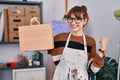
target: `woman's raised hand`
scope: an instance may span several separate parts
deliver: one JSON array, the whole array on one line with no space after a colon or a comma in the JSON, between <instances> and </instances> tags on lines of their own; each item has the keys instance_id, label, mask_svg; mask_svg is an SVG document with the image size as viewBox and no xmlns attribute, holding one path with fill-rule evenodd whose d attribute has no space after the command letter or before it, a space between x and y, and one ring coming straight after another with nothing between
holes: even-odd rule
<instances>
[{"instance_id":1,"label":"woman's raised hand","mask_svg":"<svg viewBox=\"0 0 120 80\"><path fill-rule=\"evenodd\" d=\"M37 18L38 17L34 17L30 19L30 25L39 25L40 23Z\"/></svg>"},{"instance_id":2,"label":"woman's raised hand","mask_svg":"<svg viewBox=\"0 0 120 80\"><path fill-rule=\"evenodd\" d=\"M107 45L111 40L109 38L105 37L101 37L100 42L101 48L102 50L106 50Z\"/></svg>"}]
</instances>

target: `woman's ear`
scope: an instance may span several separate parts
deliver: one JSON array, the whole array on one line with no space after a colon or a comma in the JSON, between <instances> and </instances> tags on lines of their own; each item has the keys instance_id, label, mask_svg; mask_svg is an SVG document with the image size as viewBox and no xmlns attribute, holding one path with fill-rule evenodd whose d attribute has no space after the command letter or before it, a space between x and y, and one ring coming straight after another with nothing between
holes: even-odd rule
<instances>
[{"instance_id":1,"label":"woman's ear","mask_svg":"<svg viewBox=\"0 0 120 80\"><path fill-rule=\"evenodd\" d=\"M88 21L86 17L83 21L83 24L86 25Z\"/></svg>"}]
</instances>

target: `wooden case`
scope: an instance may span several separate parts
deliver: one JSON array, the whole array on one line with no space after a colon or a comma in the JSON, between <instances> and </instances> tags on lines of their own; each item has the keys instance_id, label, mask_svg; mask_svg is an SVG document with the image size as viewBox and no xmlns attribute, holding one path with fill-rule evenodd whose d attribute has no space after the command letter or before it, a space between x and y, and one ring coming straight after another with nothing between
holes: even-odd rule
<instances>
[{"instance_id":1,"label":"wooden case","mask_svg":"<svg viewBox=\"0 0 120 80\"><path fill-rule=\"evenodd\" d=\"M9 25L19 25L17 24L21 25L25 25L25 17L21 16L9 16Z\"/></svg>"},{"instance_id":2,"label":"wooden case","mask_svg":"<svg viewBox=\"0 0 120 80\"><path fill-rule=\"evenodd\" d=\"M38 17L37 18L40 22L40 16L25 16L25 25L30 25L30 19L34 17Z\"/></svg>"},{"instance_id":3,"label":"wooden case","mask_svg":"<svg viewBox=\"0 0 120 80\"><path fill-rule=\"evenodd\" d=\"M19 37L18 32L13 32L15 33L9 33L9 42L19 42Z\"/></svg>"},{"instance_id":4,"label":"wooden case","mask_svg":"<svg viewBox=\"0 0 120 80\"><path fill-rule=\"evenodd\" d=\"M45 50L54 48L53 33L52 29L52 25L50 24L40 24L42 25L37 25L27 26L19 27L19 31L18 29L19 33L19 40L20 50L22 51L37 50Z\"/></svg>"},{"instance_id":5,"label":"wooden case","mask_svg":"<svg viewBox=\"0 0 120 80\"><path fill-rule=\"evenodd\" d=\"M14 6L12 7L8 7L8 15L11 16L24 16L25 15L24 11L24 7L20 7Z\"/></svg>"},{"instance_id":6,"label":"wooden case","mask_svg":"<svg viewBox=\"0 0 120 80\"><path fill-rule=\"evenodd\" d=\"M29 16L27 15L32 16L40 16L40 8L36 7L25 7L25 16Z\"/></svg>"}]
</instances>

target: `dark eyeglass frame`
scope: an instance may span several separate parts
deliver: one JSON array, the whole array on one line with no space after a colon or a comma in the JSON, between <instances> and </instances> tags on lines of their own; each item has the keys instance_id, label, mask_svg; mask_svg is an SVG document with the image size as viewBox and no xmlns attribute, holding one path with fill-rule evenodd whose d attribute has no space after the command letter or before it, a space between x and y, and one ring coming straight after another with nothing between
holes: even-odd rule
<instances>
[{"instance_id":1,"label":"dark eyeglass frame","mask_svg":"<svg viewBox=\"0 0 120 80\"><path fill-rule=\"evenodd\" d=\"M74 21L77 25L78 24L84 19L86 18L76 18L68 17L67 19L68 23L72 23L74 19Z\"/></svg>"}]
</instances>

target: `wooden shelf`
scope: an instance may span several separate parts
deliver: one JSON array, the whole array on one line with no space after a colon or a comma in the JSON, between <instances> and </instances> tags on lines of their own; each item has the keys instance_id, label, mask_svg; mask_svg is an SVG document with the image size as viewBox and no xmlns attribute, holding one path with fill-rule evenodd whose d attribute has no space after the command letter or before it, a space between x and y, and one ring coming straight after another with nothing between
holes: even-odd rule
<instances>
[{"instance_id":1,"label":"wooden shelf","mask_svg":"<svg viewBox=\"0 0 120 80\"><path fill-rule=\"evenodd\" d=\"M40 23L44 23L43 22L42 19L43 21L42 14L43 16L42 11L42 7L43 5L41 1L36 2L38 1L0 1L0 4L7 5L27 5L36 6L40 7L40 12L41 10L40 17L41 15Z\"/></svg>"},{"instance_id":2,"label":"wooden shelf","mask_svg":"<svg viewBox=\"0 0 120 80\"><path fill-rule=\"evenodd\" d=\"M4 1L4 0L0 1L0 4L2 4L2 5L21 5L22 6L23 5L23 6L30 5L30 6L38 6L40 8L40 23L42 23L42 20L44 20L42 19L42 6L43 6L41 1ZM16 68L4 68L4 69L2 69L2 70L8 70L8 69L34 68L35 67L36 68L36 67L40 67L43 66L43 54L41 54L41 60L40 61L41 61L41 65L40 66L23 66L23 67L16 67ZM0 44L19 44L19 42L3 42L4 40L1 41ZM1 69L0 70L1 70Z\"/></svg>"},{"instance_id":3,"label":"wooden shelf","mask_svg":"<svg viewBox=\"0 0 120 80\"><path fill-rule=\"evenodd\" d=\"M0 1L0 4L4 4L13 5L35 5L39 6L43 3L39 1L40 2L30 1Z\"/></svg>"},{"instance_id":4,"label":"wooden shelf","mask_svg":"<svg viewBox=\"0 0 120 80\"><path fill-rule=\"evenodd\" d=\"M38 66L21 66L12 68L10 67L1 68L0 71L7 70L20 69L24 69L28 68L26 69L31 68L39 68L44 66L42 65Z\"/></svg>"},{"instance_id":5,"label":"wooden shelf","mask_svg":"<svg viewBox=\"0 0 120 80\"><path fill-rule=\"evenodd\" d=\"M19 42L0 42L0 44L19 44Z\"/></svg>"}]
</instances>

